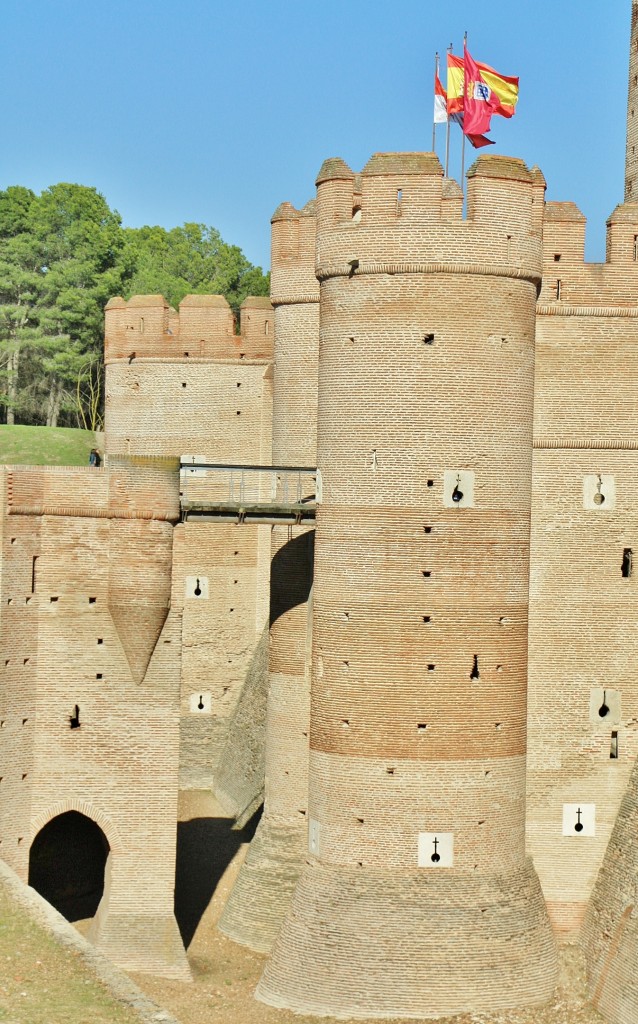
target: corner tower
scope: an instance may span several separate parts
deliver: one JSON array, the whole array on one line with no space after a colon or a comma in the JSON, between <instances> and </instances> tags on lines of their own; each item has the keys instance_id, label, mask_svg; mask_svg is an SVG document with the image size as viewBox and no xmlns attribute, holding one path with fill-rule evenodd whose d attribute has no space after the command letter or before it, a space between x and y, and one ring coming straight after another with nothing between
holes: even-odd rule
<instances>
[{"instance_id":1,"label":"corner tower","mask_svg":"<svg viewBox=\"0 0 638 1024\"><path fill-rule=\"evenodd\" d=\"M317 182L317 275L321 283L318 454L322 483L316 530L310 743L308 855L291 906L256 994L265 1002L303 1012L348 1017L434 1017L467 1011L484 1012L548 1000L556 979L556 951L539 883L525 852L526 669L535 305L541 270L543 178L515 159L481 156L469 174L468 217L443 189L441 165L433 154L375 154L363 171L359 200L353 172L339 159L324 163Z\"/></svg>"},{"instance_id":2,"label":"corner tower","mask_svg":"<svg viewBox=\"0 0 638 1024\"><path fill-rule=\"evenodd\" d=\"M638 201L638 0L632 0L631 9L631 33L629 63L628 107L627 112L627 129L625 175L625 200Z\"/></svg>"}]
</instances>

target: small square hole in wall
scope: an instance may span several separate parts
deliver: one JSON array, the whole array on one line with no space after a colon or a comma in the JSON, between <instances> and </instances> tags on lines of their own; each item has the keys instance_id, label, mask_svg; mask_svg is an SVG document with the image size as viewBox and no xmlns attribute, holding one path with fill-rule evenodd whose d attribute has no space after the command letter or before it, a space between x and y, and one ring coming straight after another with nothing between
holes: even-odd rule
<instances>
[{"instance_id":1,"label":"small square hole in wall","mask_svg":"<svg viewBox=\"0 0 638 1024\"><path fill-rule=\"evenodd\" d=\"M13 536L10 540L10 542L12 545L16 543L16 538L14 537Z\"/></svg>"},{"instance_id":2,"label":"small square hole in wall","mask_svg":"<svg viewBox=\"0 0 638 1024\"><path fill-rule=\"evenodd\" d=\"M89 604L93 604L96 603L96 597L89 597L88 600Z\"/></svg>"},{"instance_id":3,"label":"small square hole in wall","mask_svg":"<svg viewBox=\"0 0 638 1024\"><path fill-rule=\"evenodd\" d=\"M54 603L58 602L59 599L58 596L51 596L50 599L50 603Z\"/></svg>"},{"instance_id":4,"label":"small square hole in wall","mask_svg":"<svg viewBox=\"0 0 638 1024\"><path fill-rule=\"evenodd\" d=\"M103 677L103 673L96 673L96 679L102 679Z\"/></svg>"},{"instance_id":5,"label":"small square hole in wall","mask_svg":"<svg viewBox=\"0 0 638 1024\"><path fill-rule=\"evenodd\" d=\"M425 732L427 728L427 723L417 723L417 731L420 732Z\"/></svg>"},{"instance_id":6,"label":"small square hole in wall","mask_svg":"<svg viewBox=\"0 0 638 1024\"><path fill-rule=\"evenodd\" d=\"M96 641L98 645L102 645L104 642L103 638L97 638L97 641Z\"/></svg>"}]
</instances>

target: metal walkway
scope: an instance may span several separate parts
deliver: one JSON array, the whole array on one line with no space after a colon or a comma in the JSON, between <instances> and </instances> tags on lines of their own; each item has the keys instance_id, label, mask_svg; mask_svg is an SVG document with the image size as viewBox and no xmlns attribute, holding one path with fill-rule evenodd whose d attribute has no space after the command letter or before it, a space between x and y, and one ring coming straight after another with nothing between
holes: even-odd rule
<instances>
[{"instance_id":1,"label":"metal walkway","mask_svg":"<svg viewBox=\"0 0 638 1024\"><path fill-rule=\"evenodd\" d=\"M315 520L317 469L312 467L302 467L217 464L196 456L183 456L180 460L180 497L182 521L278 524L301 524Z\"/></svg>"}]
</instances>

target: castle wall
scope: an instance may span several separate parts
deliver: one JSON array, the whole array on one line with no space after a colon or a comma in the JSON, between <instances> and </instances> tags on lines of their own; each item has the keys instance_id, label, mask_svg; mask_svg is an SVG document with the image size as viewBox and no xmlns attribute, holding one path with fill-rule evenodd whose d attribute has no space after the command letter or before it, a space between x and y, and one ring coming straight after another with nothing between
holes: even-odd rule
<instances>
[{"instance_id":1,"label":"castle wall","mask_svg":"<svg viewBox=\"0 0 638 1024\"><path fill-rule=\"evenodd\" d=\"M528 846L540 877L554 926L560 932L575 933L580 927L638 749L636 688L633 667L638 651L635 638L638 609L634 575L623 577L623 563L638 546L638 520L632 503L638 477L635 395L638 378L638 321L634 313L638 266L634 258L634 234L638 234L638 203L618 208L609 220L608 263L595 265L584 264L584 219L572 204L548 204L544 236L544 280L537 310L534 483L531 552L529 686ZM577 833L578 809L581 804L592 824ZM557 293L555 276L560 272L561 287Z\"/></svg>"},{"instance_id":2,"label":"castle wall","mask_svg":"<svg viewBox=\"0 0 638 1024\"><path fill-rule=\"evenodd\" d=\"M6 491L2 514L3 568L0 622L4 658L3 699L10 742L6 750L8 772L2 795L2 856L26 881L31 843L45 824L70 809L86 815L100 826L109 844L108 881L92 929L93 940L121 966L187 979L190 975L173 912L179 735L180 616L169 612L172 524L178 514L177 463L130 466L116 460L111 470L11 467L4 469Z\"/></svg>"},{"instance_id":3,"label":"castle wall","mask_svg":"<svg viewBox=\"0 0 638 1024\"><path fill-rule=\"evenodd\" d=\"M256 995L266 1002L304 1012L358 1016L438 1015L543 1001L551 993L555 979L554 947L538 883L524 853L526 655L535 298L541 267L539 202L543 182L516 160L481 157L470 176L467 222L445 222L441 167L430 154L376 154L362 173L360 218L355 213L354 174L340 161L326 161L318 179L317 273L321 283L321 355L319 369L318 462L323 487L316 524L309 788L309 844L306 865Z\"/></svg>"},{"instance_id":4,"label":"castle wall","mask_svg":"<svg viewBox=\"0 0 638 1024\"><path fill-rule=\"evenodd\" d=\"M192 295L183 299L177 315L160 296L138 296L127 301L113 298L107 306L105 331L106 403L105 447L108 459L120 452L159 452L176 456L191 454L217 463L271 464L273 311L268 298L247 298L241 308L241 334L235 334L234 315L222 296ZM181 785L187 788L211 786L226 742L229 718L237 704L267 619L268 585L267 527L199 523L190 520L181 526L175 537L173 603L183 609L182 712ZM199 598L194 593L196 579L203 581Z\"/></svg>"}]
</instances>

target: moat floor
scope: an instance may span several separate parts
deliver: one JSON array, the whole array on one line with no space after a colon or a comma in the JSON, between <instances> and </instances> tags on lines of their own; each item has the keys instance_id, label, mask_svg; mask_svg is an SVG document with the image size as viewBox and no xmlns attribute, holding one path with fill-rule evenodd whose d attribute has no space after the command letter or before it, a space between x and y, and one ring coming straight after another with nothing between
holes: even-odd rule
<instances>
[{"instance_id":1,"label":"moat floor","mask_svg":"<svg viewBox=\"0 0 638 1024\"><path fill-rule=\"evenodd\" d=\"M266 958L227 939L217 931L216 924L247 849L246 834L232 832L209 794L196 792L182 793L180 815L182 822L179 844L177 896L180 925L187 938L193 935L187 950L195 981L190 985L134 974L133 979L148 995L175 1015L182 1024L316 1024L317 1018L298 1015L266 1006L254 999L253 994ZM564 947L561 985L552 1006L505 1014L468 1014L445 1019L451 1024L602 1024L603 1018L590 1007L583 1006L578 994L583 990L582 966L576 947ZM210 862L205 873L210 888L215 881L214 893L208 895L206 884L197 878L198 854L203 836L214 838L218 856L212 873ZM390 1024L404 1024L398 1017ZM320 1018L328 1024L331 1018Z\"/></svg>"}]
</instances>

